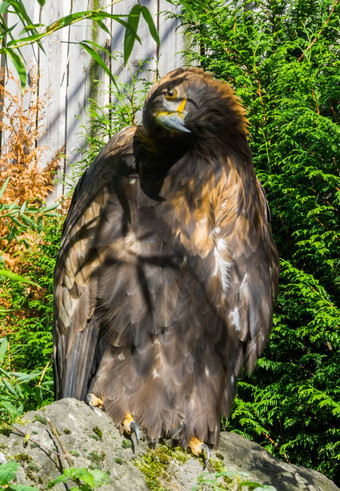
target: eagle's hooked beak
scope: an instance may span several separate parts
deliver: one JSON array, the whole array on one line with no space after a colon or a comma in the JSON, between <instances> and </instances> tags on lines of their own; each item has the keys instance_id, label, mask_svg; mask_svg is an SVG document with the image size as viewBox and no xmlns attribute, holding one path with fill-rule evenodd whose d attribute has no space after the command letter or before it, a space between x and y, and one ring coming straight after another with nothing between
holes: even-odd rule
<instances>
[{"instance_id":1,"label":"eagle's hooked beak","mask_svg":"<svg viewBox=\"0 0 340 491\"><path fill-rule=\"evenodd\" d=\"M182 100L176 111L161 110L156 113L156 121L162 126L171 132L188 133L192 133L184 124L185 113L183 113L187 100L186 98Z\"/></svg>"}]
</instances>

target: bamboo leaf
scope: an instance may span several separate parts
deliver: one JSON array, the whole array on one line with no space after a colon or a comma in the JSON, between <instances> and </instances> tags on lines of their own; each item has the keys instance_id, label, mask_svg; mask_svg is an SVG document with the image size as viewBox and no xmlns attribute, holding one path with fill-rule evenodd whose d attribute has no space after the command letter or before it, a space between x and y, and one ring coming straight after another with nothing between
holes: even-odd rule
<instances>
[{"instance_id":1,"label":"bamboo leaf","mask_svg":"<svg viewBox=\"0 0 340 491\"><path fill-rule=\"evenodd\" d=\"M10 177L8 177L2 186L0 190L0 199L1 199L7 187L8 183L10 179Z\"/></svg>"},{"instance_id":2,"label":"bamboo leaf","mask_svg":"<svg viewBox=\"0 0 340 491\"><path fill-rule=\"evenodd\" d=\"M25 22L28 24L32 24L32 22L27 12L24 3L21 1L23 0L10 0L10 2L9 2L14 9L16 14L22 19L23 23Z\"/></svg>"},{"instance_id":3,"label":"bamboo leaf","mask_svg":"<svg viewBox=\"0 0 340 491\"><path fill-rule=\"evenodd\" d=\"M41 376L41 371L38 371L34 372L27 373L19 372L12 372L11 375L16 378L18 382L25 382L30 381L37 378Z\"/></svg>"},{"instance_id":4,"label":"bamboo leaf","mask_svg":"<svg viewBox=\"0 0 340 491\"><path fill-rule=\"evenodd\" d=\"M16 391L6 379L3 379L2 381L5 386L10 393L14 396L17 397L17 395Z\"/></svg>"},{"instance_id":5,"label":"bamboo leaf","mask_svg":"<svg viewBox=\"0 0 340 491\"><path fill-rule=\"evenodd\" d=\"M35 221L24 214L20 214L20 218L23 224L27 226L30 226L33 230L35 227Z\"/></svg>"},{"instance_id":6,"label":"bamboo leaf","mask_svg":"<svg viewBox=\"0 0 340 491\"><path fill-rule=\"evenodd\" d=\"M4 1L2 1L0 5L0 14L2 14L6 12L8 8L9 4L8 2Z\"/></svg>"},{"instance_id":7,"label":"bamboo leaf","mask_svg":"<svg viewBox=\"0 0 340 491\"><path fill-rule=\"evenodd\" d=\"M5 277L11 280L21 283L25 283L33 285L39 288L41 287L36 283L32 281L9 270L5 269L0 269L0 277Z\"/></svg>"},{"instance_id":8,"label":"bamboo leaf","mask_svg":"<svg viewBox=\"0 0 340 491\"><path fill-rule=\"evenodd\" d=\"M18 229L25 229L27 228L26 225L25 225L21 222L20 221L18 218L12 215L10 215L10 219L20 228Z\"/></svg>"},{"instance_id":9,"label":"bamboo leaf","mask_svg":"<svg viewBox=\"0 0 340 491\"><path fill-rule=\"evenodd\" d=\"M46 31L42 33L39 33L24 37L17 39L11 39L13 40L7 43L7 47L9 47L13 49L18 49L18 47L24 46L35 42L40 40L41 39L46 36Z\"/></svg>"},{"instance_id":10,"label":"bamboo leaf","mask_svg":"<svg viewBox=\"0 0 340 491\"><path fill-rule=\"evenodd\" d=\"M130 12L127 23L130 29L126 29L124 39L124 63L127 63L133 48L135 41L137 37L137 32L141 11L141 5L134 5Z\"/></svg>"},{"instance_id":11,"label":"bamboo leaf","mask_svg":"<svg viewBox=\"0 0 340 491\"><path fill-rule=\"evenodd\" d=\"M36 28L40 27L44 27L44 24L40 23L36 23L38 24L30 24L25 26L20 33L20 37L23 34L28 32L29 31L36 30Z\"/></svg>"},{"instance_id":12,"label":"bamboo leaf","mask_svg":"<svg viewBox=\"0 0 340 491\"><path fill-rule=\"evenodd\" d=\"M103 60L95 50L90 47L87 43L89 43L99 48L108 53L108 50L102 48L97 44L91 41L83 41L79 43L104 70L108 75L110 79L115 85L117 87L115 79L108 67Z\"/></svg>"},{"instance_id":13,"label":"bamboo leaf","mask_svg":"<svg viewBox=\"0 0 340 491\"><path fill-rule=\"evenodd\" d=\"M97 25L105 32L111 37L111 33L107 26L101 21L103 20L96 20Z\"/></svg>"},{"instance_id":14,"label":"bamboo leaf","mask_svg":"<svg viewBox=\"0 0 340 491\"><path fill-rule=\"evenodd\" d=\"M0 22L0 27L2 32L0 34L0 39L2 39L6 36L11 35L9 36L13 39L11 32L14 30L17 25L17 23L13 25L9 28L8 27L4 22ZM0 48L0 52L3 52L3 48Z\"/></svg>"},{"instance_id":15,"label":"bamboo leaf","mask_svg":"<svg viewBox=\"0 0 340 491\"><path fill-rule=\"evenodd\" d=\"M103 51L110 57L114 59L115 58L109 50L103 47L97 43L95 43L94 41L86 40L85 40L80 43L83 47L84 47L82 43L90 44L98 49Z\"/></svg>"},{"instance_id":16,"label":"bamboo leaf","mask_svg":"<svg viewBox=\"0 0 340 491\"><path fill-rule=\"evenodd\" d=\"M142 5L141 10L142 14L145 20L149 27L150 33L151 35L158 45L160 45L160 41L159 34L155 25L154 22L153 18L150 12L147 7L143 6Z\"/></svg>"},{"instance_id":17,"label":"bamboo leaf","mask_svg":"<svg viewBox=\"0 0 340 491\"><path fill-rule=\"evenodd\" d=\"M27 79L25 65L22 57L13 50L7 47L3 47L3 52L9 56L19 76L22 91L22 93L26 85L26 81Z\"/></svg>"},{"instance_id":18,"label":"bamboo leaf","mask_svg":"<svg viewBox=\"0 0 340 491\"><path fill-rule=\"evenodd\" d=\"M4 357L7 351L8 345L8 339L6 335L5 337L1 339L0 344L0 359L1 361Z\"/></svg>"},{"instance_id":19,"label":"bamboo leaf","mask_svg":"<svg viewBox=\"0 0 340 491\"><path fill-rule=\"evenodd\" d=\"M123 20L123 17L128 17L128 15L123 15L111 14L104 11L99 11L92 13L91 18L91 19L96 21L101 20L108 19L112 19L121 24L121 25L125 27L128 25L127 22Z\"/></svg>"},{"instance_id":20,"label":"bamboo leaf","mask_svg":"<svg viewBox=\"0 0 340 491\"><path fill-rule=\"evenodd\" d=\"M47 212L55 209L59 207L61 205L58 203L54 203L52 204L47 206L42 209L41 210L42 213L46 213Z\"/></svg>"}]
</instances>

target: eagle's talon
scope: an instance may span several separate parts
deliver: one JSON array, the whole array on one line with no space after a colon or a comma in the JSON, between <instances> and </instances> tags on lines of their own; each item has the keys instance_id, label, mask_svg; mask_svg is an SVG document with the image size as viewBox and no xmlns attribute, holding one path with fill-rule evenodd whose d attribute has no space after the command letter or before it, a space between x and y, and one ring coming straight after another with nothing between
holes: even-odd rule
<instances>
[{"instance_id":1,"label":"eagle's talon","mask_svg":"<svg viewBox=\"0 0 340 491\"><path fill-rule=\"evenodd\" d=\"M139 427L135 421L134 421L132 416L129 412L122 422L123 427L125 432L126 433L131 436L133 432L135 434L136 438L137 445L139 445L140 439L140 432Z\"/></svg>"},{"instance_id":2,"label":"eagle's talon","mask_svg":"<svg viewBox=\"0 0 340 491\"><path fill-rule=\"evenodd\" d=\"M211 455L211 451L209 447L206 444L202 443L201 446L202 450L202 454L205 449L206 454L206 458L203 467L203 472L206 469L208 464L210 460Z\"/></svg>"},{"instance_id":3,"label":"eagle's talon","mask_svg":"<svg viewBox=\"0 0 340 491\"><path fill-rule=\"evenodd\" d=\"M202 442L198 439L194 437L193 436L190 440L189 445L193 455L198 456L199 456L205 452L206 454L206 458L204 463L203 470L205 470L210 460L211 454L210 448L206 444Z\"/></svg>"},{"instance_id":4,"label":"eagle's talon","mask_svg":"<svg viewBox=\"0 0 340 491\"><path fill-rule=\"evenodd\" d=\"M136 438L137 445L139 445L140 439L140 431L138 425L134 422L136 421L132 421L130 424L131 432L135 434Z\"/></svg>"},{"instance_id":5,"label":"eagle's talon","mask_svg":"<svg viewBox=\"0 0 340 491\"><path fill-rule=\"evenodd\" d=\"M101 412L96 408L101 407L102 409L103 405L103 400L91 393L88 393L85 399L86 404L88 404L90 408L100 416L101 416Z\"/></svg>"}]
</instances>

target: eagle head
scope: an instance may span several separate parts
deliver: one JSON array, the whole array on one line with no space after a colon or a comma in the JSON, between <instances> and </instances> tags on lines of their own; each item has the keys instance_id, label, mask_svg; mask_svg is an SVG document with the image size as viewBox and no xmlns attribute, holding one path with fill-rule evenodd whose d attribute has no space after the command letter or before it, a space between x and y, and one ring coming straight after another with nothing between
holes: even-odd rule
<instances>
[{"instance_id":1,"label":"eagle head","mask_svg":"<svg viewBox=\"0 0 340 491\"><path fill-rule=\"evenodd\" d=\"M247 122L245 115L245 111L233 90L226 82L215 79L211 74L193 66L192 68L179 68L171 72L162 78L150 89L145 102L143 113L143 127L150 137L184 139L190 141L200 141L221 136L222 140L229 134L246 134Z\"/></svg>"}]
</instances>

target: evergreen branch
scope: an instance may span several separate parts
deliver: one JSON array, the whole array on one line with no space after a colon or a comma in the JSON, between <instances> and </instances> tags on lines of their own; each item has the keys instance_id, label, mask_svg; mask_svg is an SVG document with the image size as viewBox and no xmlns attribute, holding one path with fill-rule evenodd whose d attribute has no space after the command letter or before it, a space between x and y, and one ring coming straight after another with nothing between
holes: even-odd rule
<instances>
[{"instance_id":1,"label":"evergreen branch","mask_svg":"<svg viewBox=\"0 0 340 491\"><path fill-rule=\"evenodd\" d=\"M280 450L280 446L268 435L263 431L262 430L262 435L266 437L270 442L272 444L279 450ZM283 455L287 463L289 463L290 462L286 453L284 452L282 452Z\"/></svg>"},{"instance_id":2,"label":"evergreen branch","mask_svg":"<svg viewBox=\"0 0 340 491\"><path fill-rule=\"evenodd\" d=\"M312 47L317 41L322 32L329 22L334 10L338 3L338 0L335 0L329 15L324 24L316 35L306 49L300 56L298 59L298 62L301 62L305 55L307 51L309 51Z\"/></svg>"}]
</instances>

